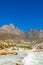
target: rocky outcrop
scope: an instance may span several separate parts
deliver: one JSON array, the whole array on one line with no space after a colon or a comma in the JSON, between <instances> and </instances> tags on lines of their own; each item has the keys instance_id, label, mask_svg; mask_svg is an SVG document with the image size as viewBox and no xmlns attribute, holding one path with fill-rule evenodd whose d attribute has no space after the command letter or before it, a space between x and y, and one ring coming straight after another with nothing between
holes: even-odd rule
<instances>
[{"instance_id":1,"label":"rocky outcrop","mask_svg":"<svg viewBox=\"0 0 43 65\"><path fill-rule=\"evenodd\" d=\"M4 50L0 50L0 55L4 55L11 54L17 55L18 53L18 52L13 50L7 49L2 49Z\"/></svg>"},{"instance_id":2,"label":"rocky outcrop","mask_svg":"<svg viewBox=\"0 0 43 65\"><path fill-rule=\"evenodd\" d=\"M35 29L31 29L29 30L25 33L26 37L26 39L33 40L42 40L43 38L43 30Z\"/></svg>"},{"instance_id":3,"label":"rocky outcrop","mask_svg":"<svg viewBox=\"0 0 43 65\"><path fill-rule=\"evenodd\" d=\"M41 44L38 44L34 50L34 51L39 52L43 52L43 43L39 43Z\"/></svg>"},{"instance_id":4,"label":"rocky outcrop","mask_svg":"<svg viewBox=\"0 0 43 65\"><path fill-rule=\"evenodd\" d=\"M16 63L16 65L21 65L18 63Z\"/></svg>"},{"instance_id":5,"label":"rocky outcrop","mask_svg":"<svg viewBox=\"0 0 43 65\"><path fill-rule=\"evenodd\" d=\"M21 39L22 37L22 39L33 40L43 40L43 30L35 29L31 29L25 32L21 31L18 27L16 27L12 24L8 25L5 25L0 28L0 39L7 38L14 38L12 39L17 38Z\"/></svg>"},{"instance_id":6,"label":"rocky outcrop","mask_svg":"<svg viewBox=\"0 0 43 65\"><path fill-rule=\"evenodd\" d=\"M8 25L5 25L0 28L0 39L11 39L9 38L13 39L17 39L22 38L22 36L23 32L18 28L16 27L12 24Z\"/></svg>"}]
</instances>

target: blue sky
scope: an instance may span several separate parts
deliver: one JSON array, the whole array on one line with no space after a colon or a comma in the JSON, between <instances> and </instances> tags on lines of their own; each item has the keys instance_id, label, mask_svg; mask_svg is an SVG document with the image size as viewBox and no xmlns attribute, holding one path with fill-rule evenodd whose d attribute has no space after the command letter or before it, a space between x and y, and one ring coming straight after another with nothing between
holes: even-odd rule
<instances>
[{"instance_id":1,"label":"blue sky","mask_svg":"<svg viewBox=\"0 0 43 65\"><path fill-rule=\"evenodd\" d=\"M43 0L0 0L0 26L5 25L3 24L8 24L12 23L13 24L22 30L25 31L29 29L43 29Z\"/></svg>"}]
</instances>

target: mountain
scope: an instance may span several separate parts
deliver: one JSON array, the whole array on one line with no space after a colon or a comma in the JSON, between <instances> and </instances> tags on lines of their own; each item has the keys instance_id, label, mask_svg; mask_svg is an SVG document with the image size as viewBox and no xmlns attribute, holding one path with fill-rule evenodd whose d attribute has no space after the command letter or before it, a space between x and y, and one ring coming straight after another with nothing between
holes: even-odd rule
<instances>
[{"instance_id":1,"label":"mountain","mask_svg":"<svg viewBox=\"0 0 43 65\"><path fill-rule=\"evenodd\" d=\"M21 31L18 27L16 27L12 24L8 25L5 25L0 28L0 39L11 39L9 38L14 39L21 39L34 40L43 40L43 30L35 29L31 29L25 32Z\"/></svg>"},{"instance_id":2,"label":"mountain","mask_svg":"<svg viewBox=\"0 0 43 65\"><path fill-rule=\"evenodd\" d=\"M0 28L0 39L4 38L2 39L7 38L18 38L23 36L21 36L23 33L23 31L22 31L16 27L12 24L8 25L5 25Z\"/></svg>"},{"instance_id":3,"label":"mountain","mask_svg":"<svg viewBox=\"0 0 43 65\"><path fill-rule=\"evenodd\" d=\"M0 32L4 33L8 33L13 34L21 35L21 30L19 30L16 26L15 28L13 24L8 25L10 26L6 25L2 26L0 29L1 31Z\"/></svg>"},{"instance_id":4,"label":"mountain","mask_svg":"<svg viewBox=\"0 0 43 65\"><path fill-rule=\"evenodd\" d=\"M30 29L32 30L29 30L25 33L26 37L26 38L32 40L30 39L34 40L43 39L43 30L35 29L37 30Z\"/></svg>"}]
</instances>

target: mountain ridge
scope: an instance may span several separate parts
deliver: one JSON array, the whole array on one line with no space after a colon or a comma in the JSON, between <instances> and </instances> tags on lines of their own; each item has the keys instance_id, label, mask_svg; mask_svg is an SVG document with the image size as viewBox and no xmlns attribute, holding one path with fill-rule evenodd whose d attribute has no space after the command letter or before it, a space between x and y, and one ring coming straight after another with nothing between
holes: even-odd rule
<instances>
[{"instance_id":1,"label":"mountain ridge","mask_svg":"<svg viewBox=\"0 0 43 65\"><path fill-rule=\"evenodd\" d=\"M32 29L28 30L25 32L21 30L17 27L16 27L12 24L8 24L10 25L5 25L0 28L0 39L4 37L7 38L5 37L12 38L17 38L15 37L19 38L31 40L34 40L43 39L43 30L36 29Z\"/></svg>"}]
</instances>

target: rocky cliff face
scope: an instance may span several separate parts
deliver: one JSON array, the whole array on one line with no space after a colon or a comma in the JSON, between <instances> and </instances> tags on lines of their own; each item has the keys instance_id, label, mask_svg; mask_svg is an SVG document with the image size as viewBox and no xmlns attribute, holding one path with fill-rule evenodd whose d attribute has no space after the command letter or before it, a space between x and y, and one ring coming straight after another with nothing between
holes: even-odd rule
<instances>
[{"instance_id":1,"label":"rocky cliff face","mask_svg":"<svg viewBox=\"0 0 43 65\"><path fill-rule=\"evenodd\" d=\"M26 33L26 38L29 39L38 40L39 39L43 39L43 30L37 30L39 29L35 30L28 30Z\"/></svg>"},{"instance_id":2,"label":"rocky cliff face","mask_svg":"<svg viewBox=\"0 0 43 65\"><path fill-rule=\"evenodd\" d=\"M21 29L20 31L16 26L15 28L13 24L9 24L11 25L5 25L0 28L1 32L0 30L0 33L7 33L12 34L21 35L22 31L21 33Z\"/></svg>"},{"instance_id":3,"label":"rocky cliff face","mask_svg":"<svg viewBox=\"0 0 43 65\"><path fill-rule=\"evenodd\" d=\"M39 29L35 30L31 29L25 32L24 32L19 29L17 28L19 27L16 27L12 24L8 25L5 25L0 28L0 39L2 39L6 38L4 39L9 38L14 38L12 39L17 38L21 39L22 37L22 39L35 40L40 40L38 39L42 40L41 39L43 40L43 30L37 30Z\"/></svg>"},{"instance_id":4,"label":"rocky cliff face","mask_svg":"<svg viewBox=\"0 0 43 65\"><path fill-rule=\"evenodd\" d=\"M8 25L5 25L0 28L0 39L5 38L18 38L23 36L20 36L24 33L23 32L12 24Z\"/></svg>"}]
</instances>

